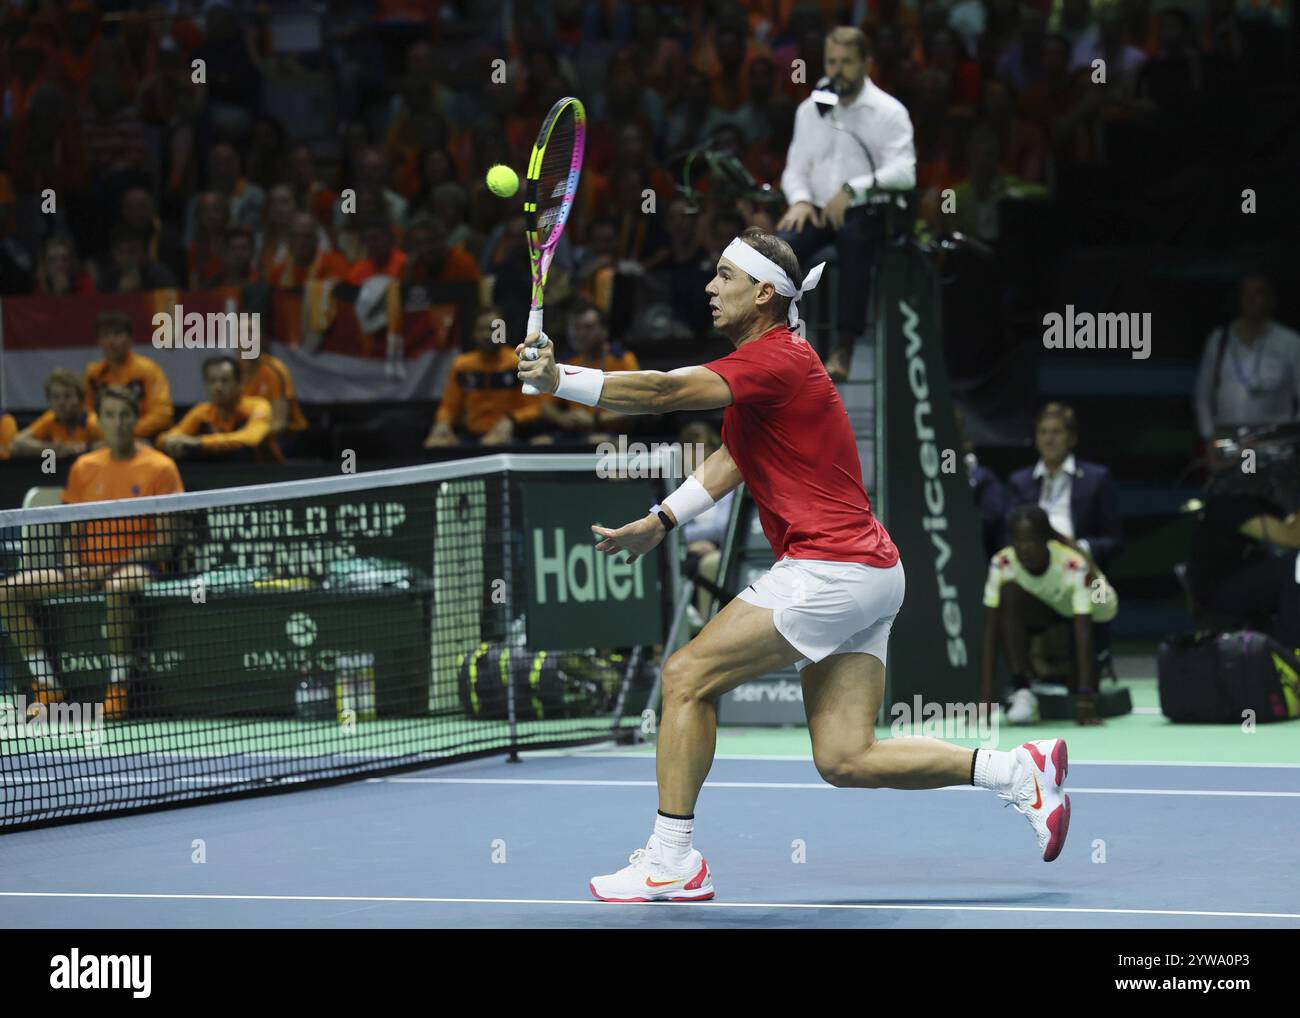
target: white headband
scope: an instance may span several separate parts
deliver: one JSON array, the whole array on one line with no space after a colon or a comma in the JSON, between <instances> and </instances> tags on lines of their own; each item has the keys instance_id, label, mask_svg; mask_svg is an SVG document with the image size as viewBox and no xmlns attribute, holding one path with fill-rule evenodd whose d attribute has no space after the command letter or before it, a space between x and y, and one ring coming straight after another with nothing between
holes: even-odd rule
<instances>
[{"instance_id":1,"label":"white headband","mask_svg":"<svg viewBox=\"0 0 1300 1018\"><path fill-rule=\"evenodd\" d=\"M749 275L759 281L773 284L779 295L792 298L788 312L788 322L792 327L798 320L797 303L804 293L814 288L820 280L825 262L819 263L806 275L801 286L797 287L789 275L774 262L750 245L739 238L734 238L724 251L723 256L735 264Z\"/></svg>"}]
</instances>

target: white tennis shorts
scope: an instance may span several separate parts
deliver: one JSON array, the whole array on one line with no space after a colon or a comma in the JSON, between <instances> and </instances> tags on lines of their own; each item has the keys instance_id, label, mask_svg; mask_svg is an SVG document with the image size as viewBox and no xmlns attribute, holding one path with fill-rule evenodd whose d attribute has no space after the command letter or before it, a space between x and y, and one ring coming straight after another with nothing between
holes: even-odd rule
<instances>
[{"instance_id":1,"label":"white tennis shorts","mask_svg":"<svg viewBox=\"0 0 1300 1018\"><path fill-rule=\"evenodd\" d=\"M844 653L869 653L884 662L893 620L901 608L905 591L905 576L901 561L887 568L848 562L784 558L736 596L757 607L772 609L776 630L796 649L805 655L795 666L798 671L829 656Z\"/></svg>"}]
</instances>

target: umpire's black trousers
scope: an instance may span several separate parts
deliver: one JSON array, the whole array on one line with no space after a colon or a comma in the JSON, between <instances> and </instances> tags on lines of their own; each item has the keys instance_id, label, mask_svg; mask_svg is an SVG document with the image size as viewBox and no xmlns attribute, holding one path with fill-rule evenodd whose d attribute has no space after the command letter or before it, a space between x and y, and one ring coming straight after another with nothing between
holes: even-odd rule
<instances>
[{"instance_id":1,"label":"umpire's black trousers","mask_svg":"<svg viewBox=\"0 0 1300 1018\"><path fill-rule=\"evenodd\" d=\"M873 271L878 259L882 242L882 218L864 206L848 208L842 227L837 231L828 225L818 226L806 223L800 232L781 230L778 235L790 244L799 262L801 271L805 274L812 268L812 256L822 248L833 243L837 251L839 267L838 305L835 326L836 345L847 351L865 329Z\"/></svg>"}]
</instances>

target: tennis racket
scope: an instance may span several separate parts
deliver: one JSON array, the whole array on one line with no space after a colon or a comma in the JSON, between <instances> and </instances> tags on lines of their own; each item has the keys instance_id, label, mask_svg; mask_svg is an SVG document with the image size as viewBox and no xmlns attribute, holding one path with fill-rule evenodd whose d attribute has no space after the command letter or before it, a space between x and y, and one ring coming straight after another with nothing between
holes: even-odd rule
<instances>
[{"instance_id":1,"label":"tennis racket","mask_svg":"<svg viewBox=\"0 0 1300 1018\"><path fill-rule=\"evenodd\" d=\"M584 107L577 98L567 97L558 100L546 116L532 150L527 173L524 207L532 283L530 312L527 323L527 334L541 333L543 328L544 289L550 265L576 196L585 144L586 120ZM525 349L524 358L533 361L538 357L539 344ZM537 388L526 382L522 390L529 395L539 395Z\"/></svg>"}]
</instances>

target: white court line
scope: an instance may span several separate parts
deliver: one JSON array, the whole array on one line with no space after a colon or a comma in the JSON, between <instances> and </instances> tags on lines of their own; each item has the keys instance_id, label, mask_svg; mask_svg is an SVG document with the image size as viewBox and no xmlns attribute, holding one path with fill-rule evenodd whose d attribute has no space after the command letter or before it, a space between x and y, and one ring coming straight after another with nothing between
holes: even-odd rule
<instances>
[{"instance_id":1,"label":"white court line","mask_svg":"<svg viewBox=\"0 0 1300 1018\"><path fill-rule=\"evenodd\" d=\"M367 783L480 785L616 787L657 787L656 781L650 780L542 779L394 777L368 778ZM1300 798L1300 792L1235 790L1147 789L1072 787L1065 790L1072 794L1104 794ZM742 782L706 781L704 788L818 790L834 788L823 782ZM924 791L972 792L986 790L967 785L958 785Z\"/></svg>"},{"instance_id":2,"label":"white court line","mask_svg":"<svg viewBox=\"0 0 1300 1018\"><path fill-rule=\"evenodd\" d=\"M997 912L1069 914L1146 915L1230 918L1269 918L1300 920L1300 913L1232 912L1201 910L1093 908L1085 907L997 906L850 903L720 902L690 902L690 908L820 910ZM587 899L538 899L389 896L343 896L104 892L30 892L0 891L0 897L173 900L263 901L345 903L455 904L610 906L620 904Z\"/></svg>"},{"instance_id":3,"label":"white court line","mask_svg":"<svg viewBox=\"0 0 1300 1018\"><path fill-rule=\"evenodd\" d=\"M1300 763L1262 763L1206 761L1114 760L1094 760L1078 759L1071 757L1070 766L1082 765L1091 766L1138 766L1224 768L1300 769ZM574 752L562 750L547 750L521 751L521 757L552 757L653 759L653 746L644 751L636 752ZM714 760L766 761L785 762L811 762L811 756L774 755L770 754L720 754L715 755Z\"/></svg>"}]
</instances>

